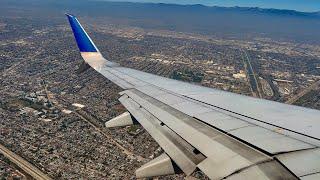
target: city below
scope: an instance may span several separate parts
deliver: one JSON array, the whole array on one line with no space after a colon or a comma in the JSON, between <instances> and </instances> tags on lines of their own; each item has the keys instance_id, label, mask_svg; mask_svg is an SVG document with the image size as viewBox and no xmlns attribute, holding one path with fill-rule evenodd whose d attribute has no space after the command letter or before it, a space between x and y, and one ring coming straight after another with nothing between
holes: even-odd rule
<instances>
[{"instance_id":1,"label":"city below","mask_svg":"<svg viewBox=\"0 0 320 180\"><path fill-rule=\"evenodd\" d=\"M113 128L105 128L105 122L127 111L118 100L122 89L92 69L81 71L82 60L68 23L63 13L52 12L52 16L39 17L37 13L44 11L38 9L34 12L25 12L19 8L8 8L5 16L0 16L0 72L1 76L0 99L0 179L32 179L36 177L51 179L134 179L136 169L163 152L161 148L141 125ZM78 17L105 57L124 66L165 77L248 96L320 110L320 43L318 44L265 37L235 38L227 38L201 33L180 31L173 28L147 28L133 25L122 19L112 18L91 18L89 14ZM184 179L186 175L182 173L158 178L160 179ZM207 179L206 175L197 170L189 178Z\"/></svg>"}]
</instances>

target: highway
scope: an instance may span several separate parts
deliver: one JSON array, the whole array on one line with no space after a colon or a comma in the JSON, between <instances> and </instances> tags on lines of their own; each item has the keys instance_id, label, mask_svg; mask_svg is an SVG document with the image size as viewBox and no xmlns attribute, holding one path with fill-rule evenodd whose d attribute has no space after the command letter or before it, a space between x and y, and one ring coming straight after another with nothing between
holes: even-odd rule
<instances>
[{"instance_id":1,"label":"highway","mask_svg":"<svg viewBox=\"0 0 320 180\"><path fill-rule=\"evenodd\" d=\"M250 59L246 51L244 50L242 50L242 51L245 56L243 59L244 64L246 69L246 74L247 72L248 79L253 95L256 97L262 98L262 97L259 86L258 81L256 77L256 75L254 71L253 72L253 67L252 67Z\"/></svg>"},{"instance_id":2,"label":"highway","mask_svg":"<svg viewBox=\"0 0 320 180\"><path fill-rule=\"evenodd\" d=\"M50 180L52 179L37 168L30 163L25 160L21 157L11 151L2 145L0 143L0 153L2 154L12 162L15 164L28 174L35 179L40 180Z\"/></svg>"},{"instance_id":3,"label":"highway","mask_svg":"<svg viewBox=\"0 0 320 180\"><path fill-rule=\"evenodd\" d=\"M287 104L293 104L297 101L302 97L312 90L315 89L319 88L320 86L320 80L314 83L310 86L299 93L295 96L286 101Z\"/></svg>"}]
</instances>

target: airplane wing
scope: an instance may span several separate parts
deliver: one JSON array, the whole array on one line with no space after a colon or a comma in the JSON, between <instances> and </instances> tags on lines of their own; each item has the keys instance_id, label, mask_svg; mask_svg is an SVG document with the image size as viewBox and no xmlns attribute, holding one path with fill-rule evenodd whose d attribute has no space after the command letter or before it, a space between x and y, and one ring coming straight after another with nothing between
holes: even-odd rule
<instances>
[{"instance_id":1,"label":"airplane wing","mask_svg":"<svg viewBox=\"0 0 320 180\"><path fill-rule=\"evenodd\" d=\"M199 169L212 179L320 179L320 111L245 96L223 91L200 86L162 77L121 66L104 58L96 47L75 16L67 14L71 26L81 54L85 62L105 77L124 89L119 100L128 111L106 123L107 128L122 125L129 125L136 121L141 124L163 149L165 153L140 168L136 172L137 178L163 175L175 173L177 167L188 175Z\"/></svg>"}]
</instances>

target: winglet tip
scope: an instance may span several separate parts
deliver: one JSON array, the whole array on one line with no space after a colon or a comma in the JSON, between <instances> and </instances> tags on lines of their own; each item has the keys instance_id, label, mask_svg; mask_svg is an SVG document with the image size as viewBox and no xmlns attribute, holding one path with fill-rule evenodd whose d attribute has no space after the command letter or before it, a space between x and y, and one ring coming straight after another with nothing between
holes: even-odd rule
<instances>
[{"instance_id":1,"label":"winglet tip","mask_svg":"<svg viewBox=\"0 0 320 180\"><path fill-rule=\"evenodd\" d=\"M65 13L66 16L69 17L75 17L75 16L69 13Z\"/></svg>"},{"instance_id":2,"label":"winglet tip","mask_svg":"<svg viewBox=\"0 0 320 180\"><path fill-rule=\"evenodd\" d=\"M90 38L81 25L75 16L71 14L67 13L65 13L68 19L74 35L78 46L81 53L82 52L99 52L98 50Z\"/></svg>"}]
</instances>

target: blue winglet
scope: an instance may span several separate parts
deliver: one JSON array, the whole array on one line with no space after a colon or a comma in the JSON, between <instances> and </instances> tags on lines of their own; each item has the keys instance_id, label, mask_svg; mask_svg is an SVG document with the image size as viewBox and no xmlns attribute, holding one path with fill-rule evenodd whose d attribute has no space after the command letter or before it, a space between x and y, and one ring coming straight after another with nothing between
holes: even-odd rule
<instances>
[{"instance_id":1,"label":"blue winglet","mask_svg":"<svg viewBox=\"0 0 320 180\"><path fill-rule=\"evenodd\" d=\"M78 46L80 50L80 52L98 52L98 50L88 35L83 28L79 22L76 17L70 14L66 14L66 15L68 18L70 25L72 29Z\"/></svg>"}]
</instances>

